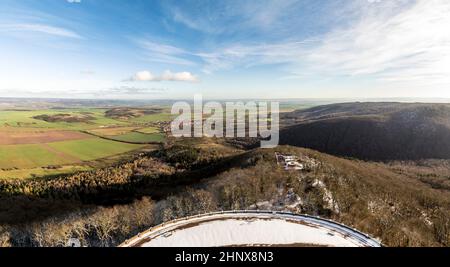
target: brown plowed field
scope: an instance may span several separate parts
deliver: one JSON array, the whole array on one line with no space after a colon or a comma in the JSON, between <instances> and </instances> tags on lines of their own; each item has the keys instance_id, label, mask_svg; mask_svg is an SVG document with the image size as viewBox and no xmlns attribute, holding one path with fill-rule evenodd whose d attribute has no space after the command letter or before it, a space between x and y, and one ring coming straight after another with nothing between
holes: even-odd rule
<instances>
[{"instance_id":1,"label":"brown plowed field","mask_svg":"<svg viewBox=\"0 0 450 267\"><path fill-rule=\"evenodd\" d=\"M93 137L91 136L80 132L70 131L41 130L43 131L26 131L22 132L18 131L0 131L0 145L7 145L28 144L47 143L60 141L73 140L77 140L91 138Z\"/></svg>"}]
</instances>

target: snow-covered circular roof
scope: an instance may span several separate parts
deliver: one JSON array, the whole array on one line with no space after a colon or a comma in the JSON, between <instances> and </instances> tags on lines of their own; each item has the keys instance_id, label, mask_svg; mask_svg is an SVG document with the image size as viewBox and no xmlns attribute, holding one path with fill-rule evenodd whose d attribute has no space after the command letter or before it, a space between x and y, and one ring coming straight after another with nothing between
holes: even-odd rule
<instances>
[{"instance_id":1,"label":"snow-covered circular roof","mask_svg":"<svg viewBox=\"0 0 450 267\"><path fill-rule=\"evenodd\" d=\"M381 246L379 242L356 230L334 222L314 217L281 212L257 211L233 211L207 214L180 219L157 226L125 242L120 246L143 247L209 247L232 246L335 246L344 247L367 246L376 247Z\"/></svg>"}]
</instances>

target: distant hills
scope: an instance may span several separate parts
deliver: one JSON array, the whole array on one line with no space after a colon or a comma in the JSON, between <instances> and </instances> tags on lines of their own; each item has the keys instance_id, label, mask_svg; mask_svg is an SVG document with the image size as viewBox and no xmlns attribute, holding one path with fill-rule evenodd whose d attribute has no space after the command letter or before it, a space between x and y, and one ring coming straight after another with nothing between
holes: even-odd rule
<instances>
[{"instance_id":1,"label":"distant hills","mask_svg":"<svg viewBox=\"0 0 450 267\"><path fill-rule=\"evenodd\" d=\"M283 114L281 118L282 128L280 135L280 143L290 145L310 148L331 154L368 160L410 160L433 158L446 159L450 158L450 104L397 103L389 103L349 103L325 105Z\"/></svg>"}]
</instances>

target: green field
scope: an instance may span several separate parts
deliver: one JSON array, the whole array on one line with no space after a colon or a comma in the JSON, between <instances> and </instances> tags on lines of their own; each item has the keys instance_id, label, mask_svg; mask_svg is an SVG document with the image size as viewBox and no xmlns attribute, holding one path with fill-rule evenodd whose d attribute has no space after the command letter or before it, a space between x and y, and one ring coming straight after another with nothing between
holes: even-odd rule
<instances>
[{"instance_id":1,"label":"green field","mask_svg":"<svg viewBox=\"0 0 450 267\"><path fill-rule=\"evenodd\" d=\"M157 142L161 142L165 140L165 136L164 135L160 133L146 134L138 132L132 132L125 134L112 137L111 136L112 139L126 142L139 143Z\"/></svg>"},{"instance_id":2,"label":"green field","mask_svg":"<svg viewBox=\"0 0 450 267\"><path fill-rule=\"evenodd\" d=\"M67 164L72 162L66 158L61 157L56 153L50 151L43 146L39 144L29 144L25 145L12 145L0 146L0 169L10 169L14 168L21 169L26 169L45 166L54 165Z\"/></svg>"},{"instance_id":3,"label":"green field","mask_svg":"<svg viewBox=\"0 0 450 267\"><path fill-rule=\"evenodd\" d=\"M68 155L79 159L85 161L93 160L127 152L133 150L137 149L141 146L137 145L123 143L97 138L90 139L69 141L51 143L48 145L56 150Z\"/></svg>"},{"instance_id":4,"label":"green field","mask_svg":"<svg viewBox=\"0 0 450 267\"><path fill-rule=\"evenodd\" d=\"M30 169L38 167L43 167L51 165L59 165L77 163L84 161L94 160L114 155L123 153L140 148L140 145L129 144L101 139L102 138L91 138L91 139L64 141L45 144L10 145L4 145L0 146L0 168L5 170L14 169Z\"/></svg>"},{"instance_id":5,"label":"green field","mask_svg":"<svg viewBox=\"0 0 450 267\"><path fill-rule=\"evenodd\" d=\"M148 134L158 133L161 131L156 127L146 127L148 128L137 129L136 131L141 133Z\"/></svg>"},{"instance_id":6,"label":"green field","mask_svg":"<svg viewBox=\"0 0 450 267\"><path fill-rule=\"evenodd\" d=\"M169 113L161 113L159 114L155 114L147 115L135 118L133 118L129 120L130 122L141 123L145 123L161 121L170 121L172 118L174 116Z\"/></svg>"},{"instance_id":7,"label":"green field","mask_svg":"<svg viewBox=\"0 0 450 267\"><path fill-rule=\"evenodd\" d=\"M99 108L74 108L66 109L25 110L0 110L0 131L7 140L0 143L0 178L40 176L53 174L68 173L92 168L84 165L100 159L112 159L117 155L146 147L145 143L165 141L165 136L152 123L171 119L171 115L167 113L155 114L123 120L109 118L104 115L107 109ZM100 137L89 136L74 140L52 140L50 136L39 139L33 139L33 132L40 131L46 133L49 130L56 131L89 132ZM46 120L50 115L52 119L61 115L84 119L80 121ZM21 135L19 143L16 139L7 139L19 134ZM45 121L42 115L46 115ZM144 143L142 144L130 144L132 143ZM40 115L40 118L33 118ZM109 138L104 139L99 137Z\"/></svg>"},{"instance_id":8,"label":"green field","mask_svg":"<svg viewBox=\"0 0 450 267\"><path fill-rule=\"evenodd\" d=\"M111 119L104 116L105 110L103 109L64 109L58 110L53 110L21 111L0 111L0 126L25 127L41 128L64 129L80 130L96 128L103 126L124 126L129 124L129 123L122 121ZM77 122L73 123L65 122L48 122L33 118L33 117L41 115L54 115L63 113L66 114L81 114L86 112L94 118L88 122Z\"/></svg>"},{"instance_id":9,"label":"green field","mask_svg":"<svg viewBox=\"0 0 450 267\"><path fill-rule=\"evenodd\" d=\"M109 127L107 128L102 128L89 130L89 133L93 133L92 134L106 137L110 136L114 136L128 133L137 129L139 128L135 127Z\"/></svg>"}]
</instances>

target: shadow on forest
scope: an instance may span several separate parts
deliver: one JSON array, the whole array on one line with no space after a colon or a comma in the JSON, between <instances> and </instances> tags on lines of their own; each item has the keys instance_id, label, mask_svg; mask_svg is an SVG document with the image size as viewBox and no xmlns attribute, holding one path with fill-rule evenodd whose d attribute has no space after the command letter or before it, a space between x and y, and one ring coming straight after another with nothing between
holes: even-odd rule
<instances>
[{"instance_id":1,"label":"shadow on forest","mask_svg":"<svg viewBox=\"0 0 450 267\"><path fill-rule=\"evenodd\" d=\"M110 206L124 204L128 204L144 196L148 196L155 200L160 200L184 190L187 186L194 185L205 179L212 177L229 169L238 166L243 167L255 164L255 162L248 161L248 154L252 152L245 152L245 153L220 159L215 162L211 163L194 166L190 170L178 171L170 175L160 175L156 177L136 176L134 173L130 183L97 187L93 188L86 188L82 186L76 186L66 187L60 190L54 188L44 196L40 196L21 194L14 194L0 193L0 224L4 223L13 225L44 220L49 217L62 216L77 211L87 210L96 206ZM46 182L40 178L39 182ZM68 190L71 194L67 195Z\"/></svg>"}]
</instances>

